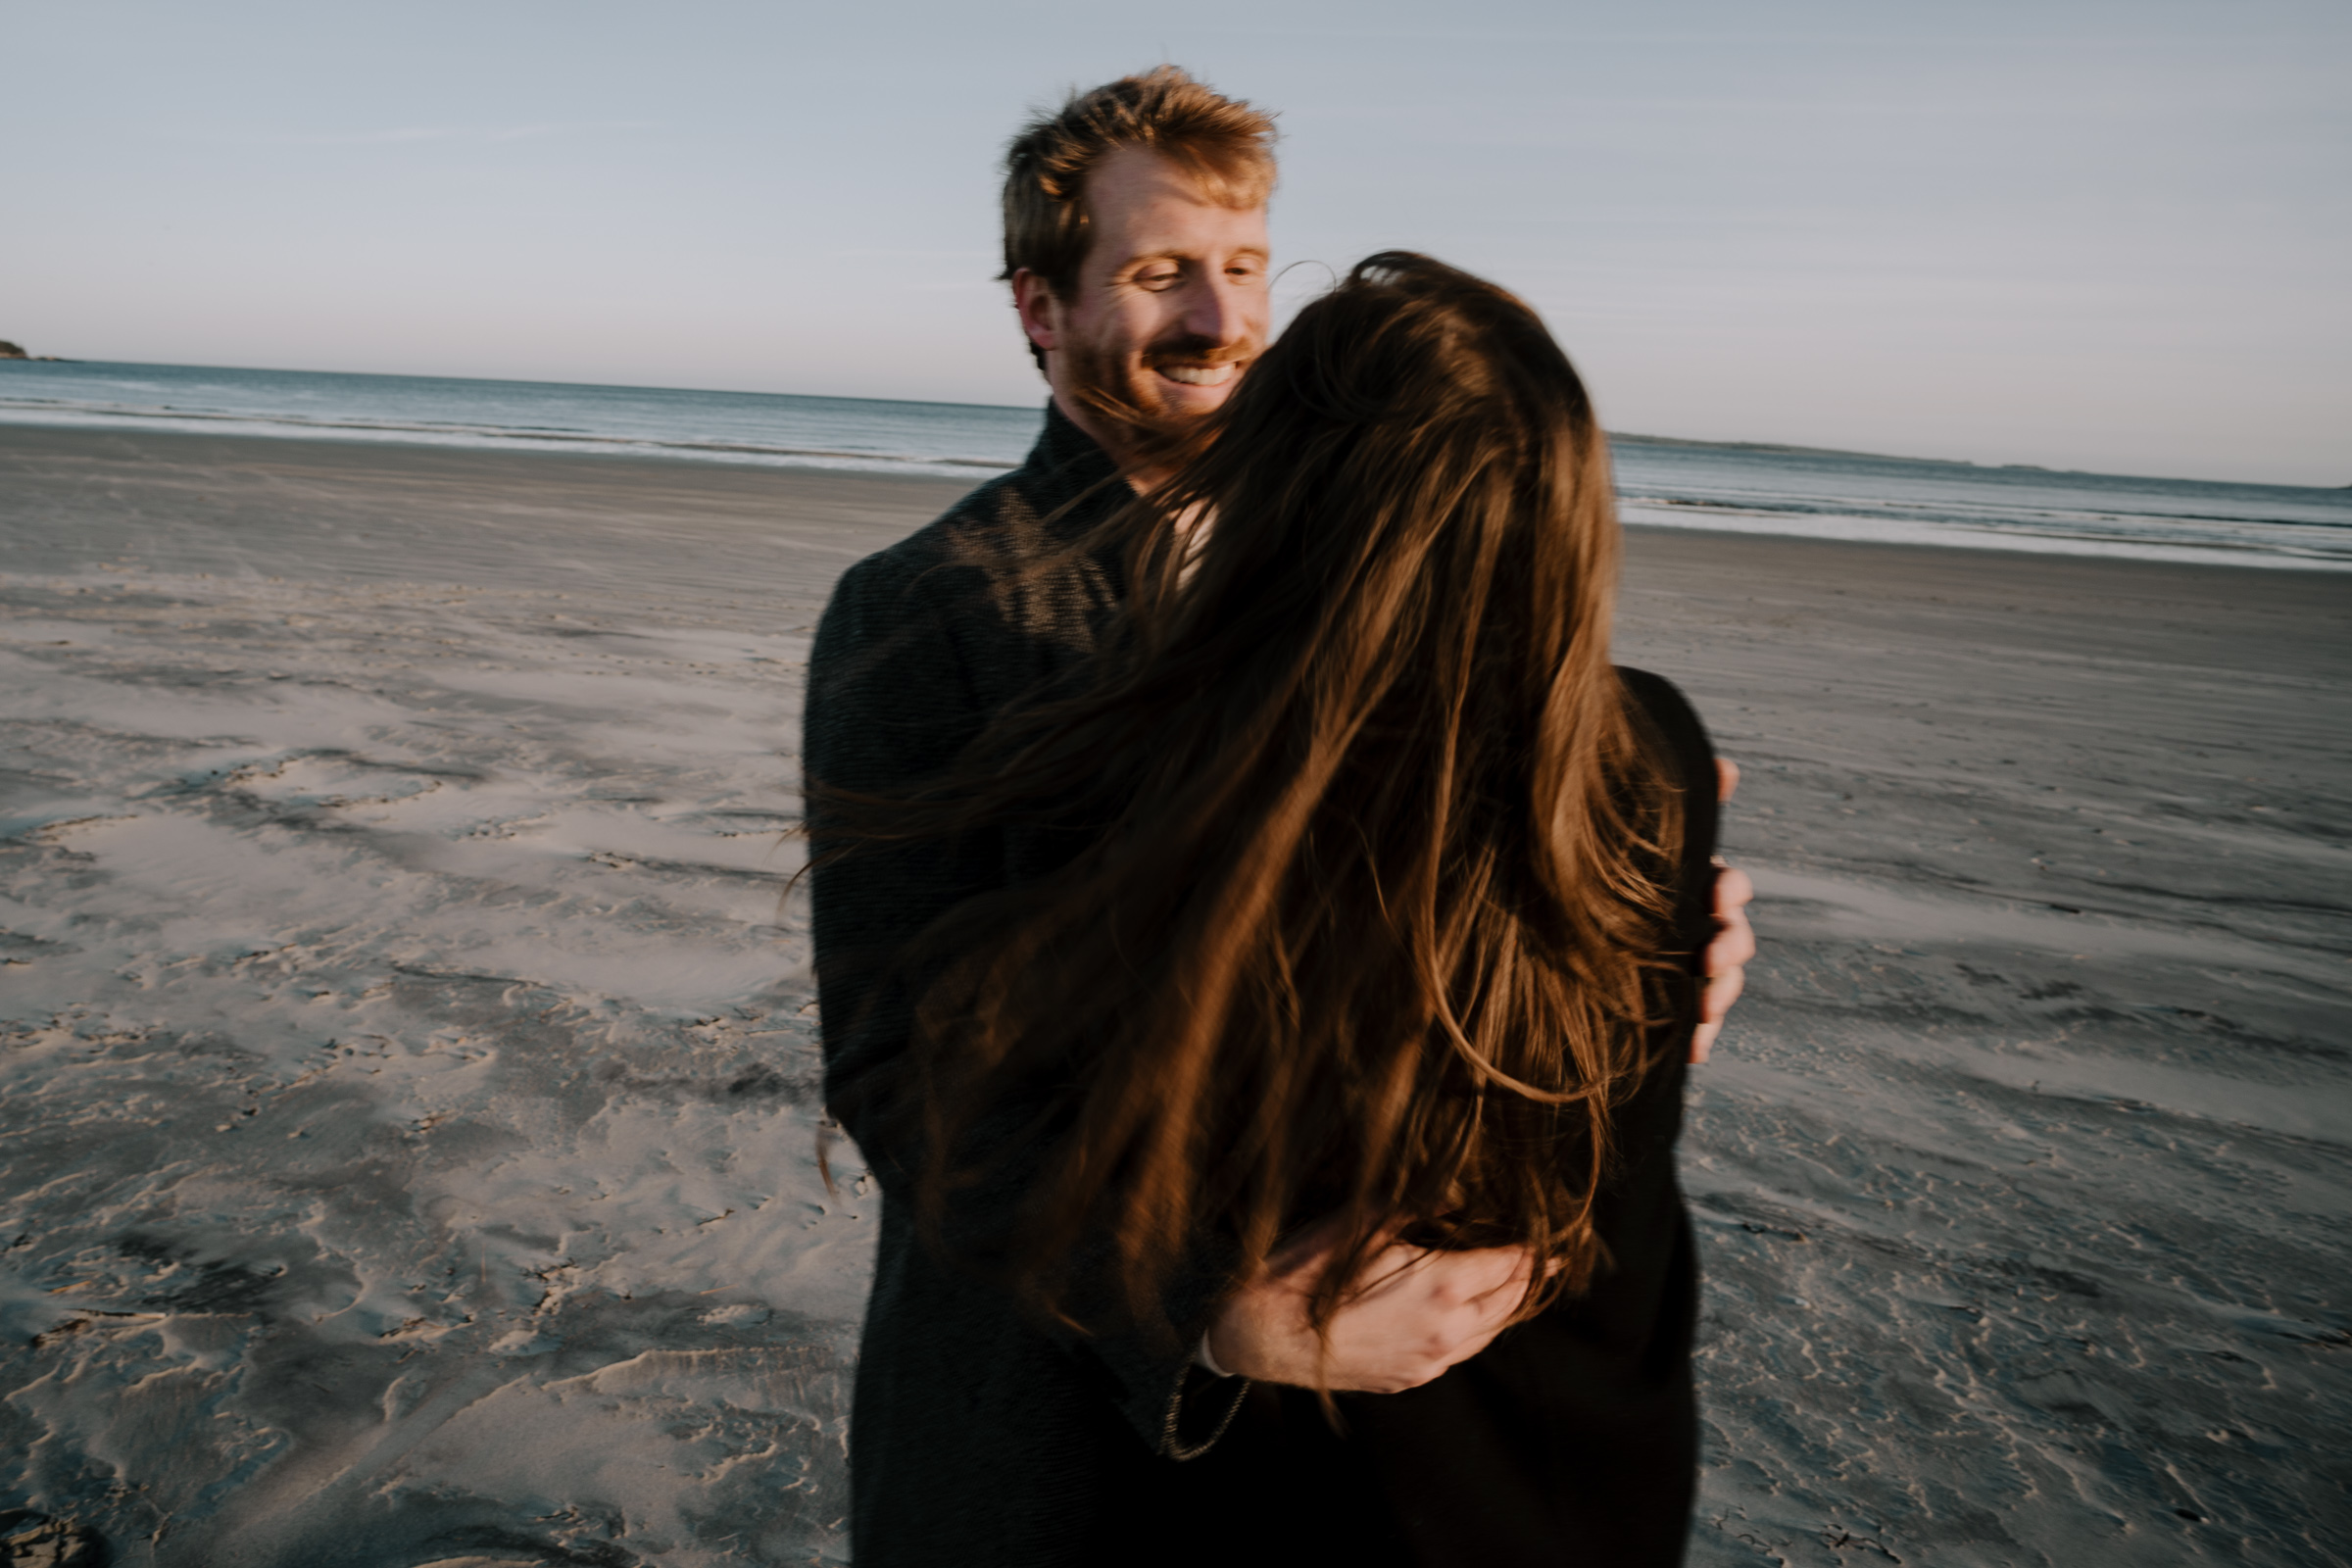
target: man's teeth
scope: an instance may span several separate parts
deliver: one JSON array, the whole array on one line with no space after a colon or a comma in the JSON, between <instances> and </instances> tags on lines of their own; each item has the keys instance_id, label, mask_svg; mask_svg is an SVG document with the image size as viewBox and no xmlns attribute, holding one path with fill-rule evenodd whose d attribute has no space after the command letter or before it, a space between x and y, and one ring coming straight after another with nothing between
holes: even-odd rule
<instances>
[{"instance_id":1,"label":"man's teeth","mask_svg":"<svg viewBox=\"0 0 2352 1568\"><path fill-rule=\"evenodd\" d=\"M1219 385L1232 378L1239 368L1238 365L1232 362L1211 366L1162 365L1156 368L1159 374L1180 383L1198 386Z\"/></svg>"}]
</instances>

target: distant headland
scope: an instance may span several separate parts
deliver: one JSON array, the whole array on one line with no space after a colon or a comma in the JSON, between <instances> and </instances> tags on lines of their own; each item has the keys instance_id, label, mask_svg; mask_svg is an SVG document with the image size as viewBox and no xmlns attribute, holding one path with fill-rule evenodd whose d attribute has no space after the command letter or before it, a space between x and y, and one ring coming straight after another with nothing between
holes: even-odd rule
<instances>
[{"instance_id":1,"label":"distant headland","mask_svg":"<svg viewBox=\"0 0 2352 1568\"><path fill-rule=\"evenodd\" d=\"M0 361L26 361L52 363L76 363L55 356L36 356L28 354L25 350L16 343L0 339Z\"/></svg>"}]
</instances>

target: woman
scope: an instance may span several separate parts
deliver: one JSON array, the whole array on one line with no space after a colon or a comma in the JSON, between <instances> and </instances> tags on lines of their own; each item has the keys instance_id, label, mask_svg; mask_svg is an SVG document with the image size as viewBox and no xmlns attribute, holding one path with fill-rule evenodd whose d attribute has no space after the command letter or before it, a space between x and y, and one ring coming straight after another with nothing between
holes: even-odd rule
<instances>
[{"instance_id":1,"label":"woman","mask_svg":"<svg viewBox=\"0 0 2352 1568\"><path fill-rule=\"evenodd\" d=\"M900 1048L835 1072L831 1098L884 1179L886 1221L920 1226L921 1252L886 1248L878 1294L984 1302L956 1344L879 1342L869 1322L858 1421L881 1383L941 1390L939 1419L974 1422L972 1540L936 1560L1518 1562L1679 1561L1696 1442L1689 1371L1696 1272L1670 1147L1680 1118L1681 1064L1697 1019L1696 958L1708 934L1715 766L1696 717L1664 681L1618 669L1608 657L1618 544L1605 444L1578 376L1533 314L1495 287L1420 256L1371 257L1308 308L1260 362L1170 479L1068 549L1123 586L1124 611L1102 653L1002 717L941 778L891 799L812 785L823 977L830 1052L837 995L887 1014ZM1462 1365L1395 1394L1331 1394L1310 1371L1285 1387L1218 1376L1257 1369L1251 1321L1233 1306L1270 1277L1295 1280L1308 1324L1325 1330L1412 1250L1520 1254L1511 1328ZM843 985L846 960L822 951L829 869L864 855L930 858L965 877L956 898L866 970L887 987ZM1156 1453L1111 1414L1143 1347L1200 1348ZM859 1510L861 1561L930 1561L933 1548L876 1546L888 1524ZM977 573L993 594L1017 600L1023 571ZM880 1440L859 1447L858 1485L889 1462ZM1018 1430L991 1431L1027 1389Z\"/></svg>"}]
</instances>

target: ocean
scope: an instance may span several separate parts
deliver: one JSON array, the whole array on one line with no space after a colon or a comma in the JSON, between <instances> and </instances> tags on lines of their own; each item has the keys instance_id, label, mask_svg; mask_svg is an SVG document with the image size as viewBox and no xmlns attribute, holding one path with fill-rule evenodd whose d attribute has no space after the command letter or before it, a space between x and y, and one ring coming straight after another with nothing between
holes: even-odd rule
<instances>
[{"instance_id":1,"label":"ocean","mask_svg":"<svg viewBox=\"0 0 2352 1568\"><path fill-rule=\"evenodd\" d=\"M1041 409L671 389L102 363L0 362L0 421L652 456L690 460L982 478L1016 464L1036 435ZM1776 447L1718 445L1619 433L1613 440L1622 515L1629 524L2254 566L2352 570L2352 491L2135 477Z\"/></svg>"}]
</instances>

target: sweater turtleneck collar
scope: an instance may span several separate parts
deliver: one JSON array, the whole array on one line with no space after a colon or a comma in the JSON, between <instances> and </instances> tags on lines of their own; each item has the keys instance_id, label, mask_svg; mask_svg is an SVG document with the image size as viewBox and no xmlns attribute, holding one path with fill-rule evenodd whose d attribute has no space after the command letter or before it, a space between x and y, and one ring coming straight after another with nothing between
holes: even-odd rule
<instances>
[{"instance_id":1,"label":"sweater turtleneck collar","mask_svg":"<svg viewBox=\"0 0 2352 1568\"><path fill-rule=\"evenodd\" d=\"M1098 519L1109 506L1128 499L1132 492L1120 479L1118 467L1102 447L1068 417L1055 401L1049 399L1040 435L1024 463L1025 488L1041 515L1062 519L1078 530Z\"/></svg>"}]
</instances>

